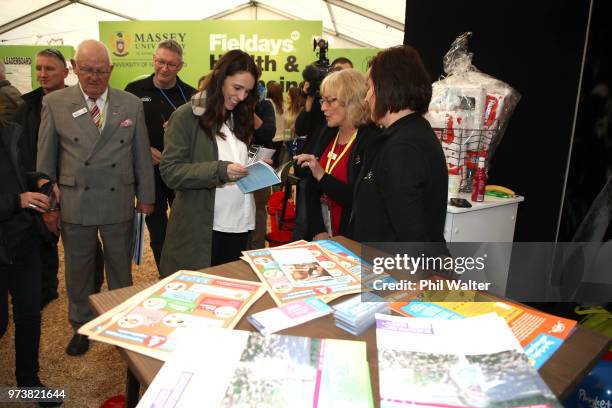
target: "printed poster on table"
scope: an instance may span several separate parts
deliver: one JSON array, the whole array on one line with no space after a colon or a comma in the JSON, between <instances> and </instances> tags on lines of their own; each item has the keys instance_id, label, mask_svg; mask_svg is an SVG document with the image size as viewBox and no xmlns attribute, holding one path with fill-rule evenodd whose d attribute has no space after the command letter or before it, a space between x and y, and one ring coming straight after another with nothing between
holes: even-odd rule
<instances>
[{"instance_id":1,"label":"printed poster on table","mask_svg":"<svg viewBox=\"0 0 612 408\"><path fill-rule=\"evenodd\" d=\"M248 309L265 291L261 283L221 277L193 271L179 271L145 291L138 294L113 310L115 315L104 314L81 328L78 333L88 335L91 339L115 345L165 361L185 332L187 327L200 327L233 328Z\"/></svg>"},{"instance_id":2,"label":"printed poster on table","mask_svg":"<svg viewBox=\"0 0 612 408\"><path fill-rule=\"evenodd\" d=\"M366 357L366 342L277 335L264 335L247 331L204 328L190 328L190 333L164 365L139 402L138 408L168 407L183 408L191 407L224 408L236 407L285 408L327 408L334 407L369 408L373 407L369 369ZM202 347L202 338L206 338L206 347Z\"/></svg>"},{"instance_id":3,"label":"printed poster on table","mask_svg":"<svg viewBox=\"0 0 612 408\"><path fill-rule=\"evenodd\" d=\"M463 291L464 295L470 299L466 301L442 301L426 302L422 301L396 302L391 303L390 308L400 314L412 317L445 319L450 320L462 319L481 315L493 312L504 319L523 348L530 363L537 369L545 363L562 344L565 339L572 333L577 321L559 317L525 307L515 303L507 302L488 294L472 291ZM433 296L441 296L440 292Z\"/></svg>"},{"instance_id":4,"label":"printed poster on table","mask_svg":"<svg viewBox=\"0 0 612 408\"><path fill-rule=\"evenodd\" d=\"M562 406L534 368L527 360L520 345L502 318L492 313L459 320L421 319L376 314L376 341L378 352L380 408L397 408L411 406L419 406L453 408L481 407L510 408L561 408Z\"/></svg>"},{"instance_id":5,"label":"printed poster on table","mask_svg":"<svg viewBox=\"0 0 612 408\"><path fill-rule=\"evenodd\" d=\"M350 272L343 263L334 261L327 252L315 243L310 243L274 249L270 248L242 252L243 254L261 281L267 285L270 294L278 306L310 297L315 296L327 301L342 295L360 292L361 286L360 277Z\"/></svg>"}]
</instances>

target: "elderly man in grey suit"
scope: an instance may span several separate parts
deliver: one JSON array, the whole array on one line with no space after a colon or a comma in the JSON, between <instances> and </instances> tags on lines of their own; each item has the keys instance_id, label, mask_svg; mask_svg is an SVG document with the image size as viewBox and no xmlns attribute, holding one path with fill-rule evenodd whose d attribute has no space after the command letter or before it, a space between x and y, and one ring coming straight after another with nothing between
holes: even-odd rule
<instances>
[{"instance_id":1,"label":"elderly man in grey suit","mask_svg":"<svg viewBox=\"0 0 612 408\"><path fill-rule=\"evenodd\" d=\"M135 196L139 212L151 214L155 200L153 168L142 103L137 97L127 92L108 87L108 82L113 68L108 50L100 41L86 40L79 45L72 64L80 84L45 95L43 100L41 126L39 131L37 169L50 175L58 181L61 198L61 235L65 252L66 283L69 301L69 319L75 331L66 350L69 355L82 355L89 349L87 337L77 334L76 330L94 316L87 302L88 296L94 293L94 266L97 234L101 236L104 249L104 260L109 288L114 289L131 285L131 262L132 228Z\"/></svg>"}]
</instances>

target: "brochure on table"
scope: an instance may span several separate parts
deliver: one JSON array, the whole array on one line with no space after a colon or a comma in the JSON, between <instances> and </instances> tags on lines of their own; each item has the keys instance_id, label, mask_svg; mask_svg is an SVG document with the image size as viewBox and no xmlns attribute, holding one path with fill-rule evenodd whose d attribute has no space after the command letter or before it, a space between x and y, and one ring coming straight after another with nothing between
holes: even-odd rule
<instances>
[{"instance_id":1,"label":"brochure on table","mask_svg":"<svg viewBox=\"0 0 612 408\"><path fill-rule=\"evenodd\" d=\"M360 292L361 286L360 276L353 274L348 270L354 266L355 262L336 262L317 243L309 243L279 248L268 248L242 252L246 259L262 282L266 285L271 296L278 306L314 296L326 301L342 295Z\"/></svg>"},{"instance_id":2,"label":"brochure on table","mask_svg":"<svg viewBox=\"0 0 612 408\"><path fill-rule=\"evenodd\" d=\"M221 277L193 271L179 271L133 297L111 311L100 316L82 327L78 332L87 335L92 339L118 346L165 361L169 354L184 335L187 327L204 327L233 328L248 309L265 291L261 283Z\"/></svg>"},{"instance_id":3,"label":"brochure on table","mask_svg":"<svg viewBox=\"0 0 612 408\"><path fill-rule=\"evenodd\" d=\"M360 275L364 289L373 289L373 283L376 279L382 283L387 283L396 282L395 278L387 274L375 274L372 270L370 265L357 255L340 244L332 240L319 240L314 242L322 247L330 256L335 261L342 260L346 262L350 262L353 266L348 269L355 275Z\"/></svg>"},{"instance_id":4,"label":"brochure on table","mask_svg":"<svg viewBox=\"0 0 612 408\"><path fill-rule=\"evenodd\" d=\"M522 348L502 318L493 313L459 320L415 319L397 316L377 315L376 330L380 387L381 408L394 408L405 407L410 404L434 407L518 407L527 408L562 407L523 353Z\"/></svg>"},{"instance_id":5,"label":"brochure on table","mask_svg":"<svg viewBox=\"0 0 612 408\"><path fill-rule=\"evenodd\" d=\"M562 344L575 328L576 321L551 315L513 303L507 302L488 294L470 291L463 291L470 301L458 302L423 302L419 301L403 302L393 302L390 306L392 310L407 316L446 319L461 319L493 312L504 319L524 349L529 361L536 369L542 366Z\"/></svg>"},{"instance_id":6,"label":"brochure on table","mask_svg":"<svg viewBox=\"0 0 612 408\"><path fill-rule=\"evenodd\" d=\"M247 316L247 320L262 334L269 334L278 332L287 328L293 327L332 313L333 309L322 300L316 297L312 297L299 301L293 302L283 306L269 309Z\"/></svg>"},{"instance_id":7,"label":"brochure on table","mask_svg":"<svg viewBox=\"0 0 612 408\"><path fill-rule=\"evenodd\" d=\"M275 335L266 336L253 332L205 328L189 328L189 333L159 372L138 404L138 408L169 407L181 408L202 407L223 407L325 408L334 407L369 408L373 406L365 342ZM206 338L206 347L202 347L202 338Z\"/></svg>"}]
</instances>

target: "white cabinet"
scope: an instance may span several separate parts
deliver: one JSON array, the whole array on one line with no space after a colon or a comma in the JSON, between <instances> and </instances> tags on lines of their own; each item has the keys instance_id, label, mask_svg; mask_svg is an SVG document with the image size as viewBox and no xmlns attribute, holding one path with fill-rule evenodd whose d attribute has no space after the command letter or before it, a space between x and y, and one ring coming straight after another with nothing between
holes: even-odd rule
<instances>
[{"instance_id":1,"label":"white cabinet","mask_svg":"<svg viewBox=\"0 0 612 408\"><path fill-rule=\"evenodd\" d=\"M488 245L488 243L513 243L513 238L517 212L519 202L524 201L524 197L504 198L485 196L485 202L471 202L472 208L461 208L448 205L444 231L444 235L452 250L452 242L474 242L481 243L475 256L481 256L487 253L489 261L485 272L476 279L492 283L491 292L504 296L506 288L511 254L511 245ZM469 194L459 194L458 197L469 199Z\"/></svg>"},{"instance_id":2,"label":"white cabinet","mask_svg":"<svg viewBox=\"0 0 612 408\"><path fill-rule=\"evenodd\" d=\"M444 234L446 242L513 242L513 238L516 218L518 203L524 201L524 197L500 198L485 196L485 202L471 202L472 208L461 208L448 205ZM469 199L469 194L460 194L459 197Z\"/></svg>"}]
</instances>

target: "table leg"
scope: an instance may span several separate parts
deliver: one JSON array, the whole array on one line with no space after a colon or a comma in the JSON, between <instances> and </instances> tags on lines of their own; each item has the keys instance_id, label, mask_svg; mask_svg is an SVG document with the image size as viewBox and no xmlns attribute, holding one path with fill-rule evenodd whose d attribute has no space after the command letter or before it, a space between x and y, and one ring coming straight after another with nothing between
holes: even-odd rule
<instances>
[{"instance_id":1,"label":"table leg","mask_svg":"<svg viewBox=\"0 0 612 408\"><path fill-rule=\"evenodd\" d=\"M140 384L137 378L136 378L128 367L127 369L126 386L126 397L125 408L135 408L138 403L139 399L140 388Z\"/></svg>"}]
</instances>

